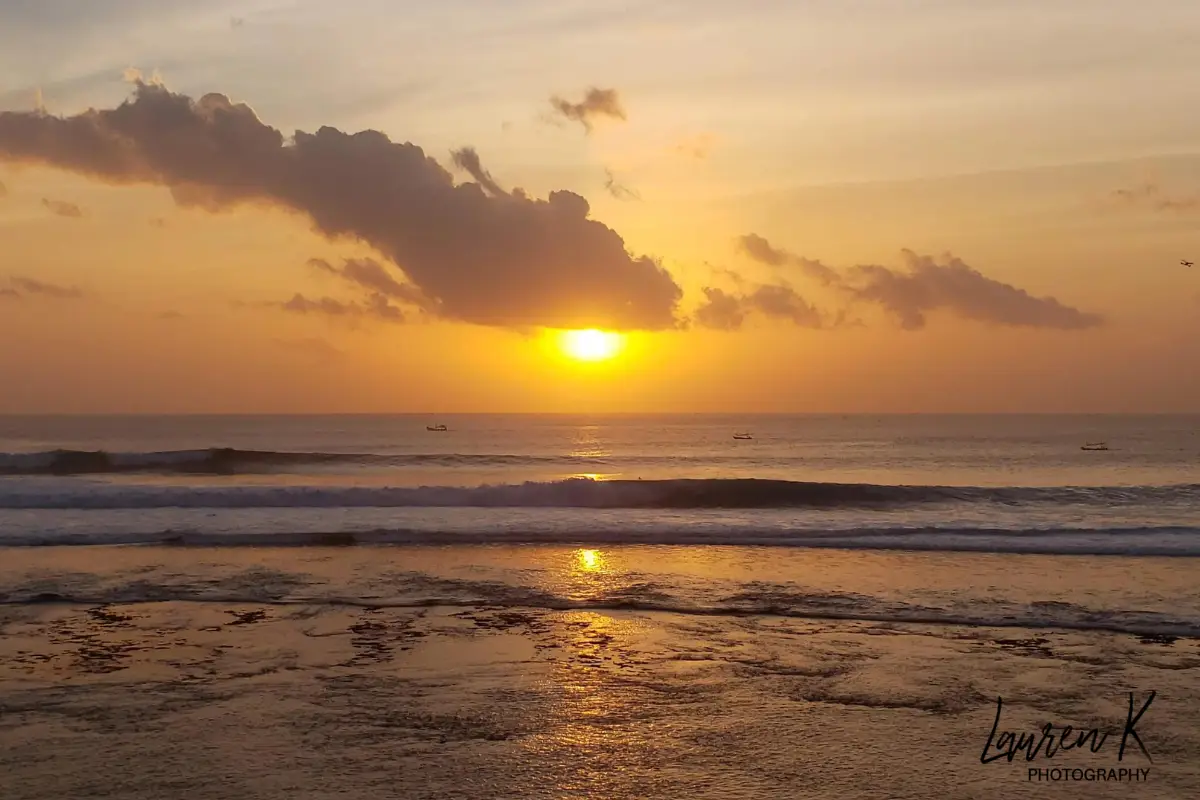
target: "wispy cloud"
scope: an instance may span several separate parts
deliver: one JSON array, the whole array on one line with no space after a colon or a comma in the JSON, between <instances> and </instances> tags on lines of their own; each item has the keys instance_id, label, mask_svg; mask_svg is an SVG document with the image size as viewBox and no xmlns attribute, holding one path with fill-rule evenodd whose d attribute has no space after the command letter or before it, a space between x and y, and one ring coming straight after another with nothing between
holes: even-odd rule
<instances>
[{"instance_id":1,"label":"wispy cloud","mask_svg":"<svg viewBox=\"0 0 1200 800\"><path fill-rule=\"evenodd\" d=\"M86 293L78 287L66 287L21 276L14 276L9 279L11 288L7 291L27 295L35 295L55 299L79 299L85 297Z\"/></svg>"},{"instance_id":2,"label":"wispy cloud","mask_svg":"<svg viewBox=\"0 0 1200 800\"><path fill-rule=\"evenodd\" d=\"M405 319L402 310L389 303L386 297L378 293L370 295L364 303L349 301L342 301L326 296L315 299L310 299L297 292L291 300L276 305L284 311L306 315L317 315L350 320L374 319L390 323L403 323Z\"/></svg>"},{"instance_id":3,"label":"wispy cloud","mask_svg":"<svg viewBox=\"0 0 1200 800\"><path fill-rule=\"evenodd\" d=\"M56 215L62 217L74 219L78 219L84 216L83 210L76 204L64 201L45 198L42 198L42 205Z\"/></svg>"},{"instance_id":4,"label":"wispy cloud","mask_svg":"<svg viewBox=\"0 0 1200 800\"><path fill-rule=\"evenodd\" d=\"M370 258L345 258L341 266L335 266L325 259L313 258L308 261L308 265L322 273L334 275L353 285L409 305L413 305L425 310L436 311L436 305L423 295L419 289L411 284L399 281L382 263Z\"/></svg>"},{"instance_id":5,"label":"wispy cloud","mask_svg":"<svg viewBox=\"0 0 1200 800\"><path fill-rule=\"evenodd\" d=\"M638 192L617 182L615 176L609 169L605 170L606 179L604 184L606 191L615 198L621 200L640 200L641 196Z\"/></svg>"},{"instance_id":6,"label":"wispy cloud","mask_svg":"<svg viewBox=\"0 0 1200 800\"><path fill-rule=\"evenodd\" d=\"M1113 192L1114 198L1121 202L1130 206L1150 209L1155 211L1180 212L1200 209L1200 194L1180 195L1170 195L1166 193L1156 184L1147 183L1131 189L1119 189Z\"/></svg>"},{"instance_id":7,"label":"wispy cloud","mask_svg":"<svg viewBox=\"0 0 1200 800\"><path fill-rule=\"evenodd\" d=\"M627 115L616 89L602 89L593 87L588 89L580 102L570 102L556 95L550 98L550 104L556 113L567 120L578 122L589 135L593 130L595 119L607 118L619 121L627 121Z\"/></svg>"}]
</instances>

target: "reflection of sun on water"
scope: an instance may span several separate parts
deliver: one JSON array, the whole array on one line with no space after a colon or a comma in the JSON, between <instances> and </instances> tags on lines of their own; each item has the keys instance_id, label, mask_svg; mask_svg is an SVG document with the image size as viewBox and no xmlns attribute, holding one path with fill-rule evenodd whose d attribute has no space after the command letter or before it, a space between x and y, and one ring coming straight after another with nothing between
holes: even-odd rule
<instances>
[{"instance_id":1,"label":"reflection of sun on water","mask_svg":"<svg viewBox=\"0 0 1200 800\"><path fill-rule=\"evenodd\" d=\"M605 564L602 556L599 551L590 549L582 549L577 552L577 558L579 569L586 572L592 572L601 570Z\"/></svg>"}]
</instances>

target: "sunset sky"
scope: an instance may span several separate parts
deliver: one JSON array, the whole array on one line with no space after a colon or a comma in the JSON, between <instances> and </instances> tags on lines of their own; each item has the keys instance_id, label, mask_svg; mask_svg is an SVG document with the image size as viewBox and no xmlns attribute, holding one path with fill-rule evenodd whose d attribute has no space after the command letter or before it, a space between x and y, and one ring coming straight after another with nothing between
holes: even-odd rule
<instances>
[{"instance_id":1,"label":"sunset sky","mask_svg":"<svg viewBox=\"0 0 1200 800\"><path fill-rule=\"evenodd\" d=\"M433 412L662 411L821 412L1200 412L1200 21L1195 0L764 0L743 4L712 0L442 0L275 0L197 3L193 0L0 0L0 412ZM549 331L586 328L628 332L614 358L573 359Z\"/></svg>"}]
</instances>

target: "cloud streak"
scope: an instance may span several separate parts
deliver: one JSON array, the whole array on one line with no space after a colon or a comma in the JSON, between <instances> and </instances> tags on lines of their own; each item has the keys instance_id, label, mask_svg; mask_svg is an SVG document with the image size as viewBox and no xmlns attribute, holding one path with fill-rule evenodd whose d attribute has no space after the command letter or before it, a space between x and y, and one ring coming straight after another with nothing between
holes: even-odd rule
<instances>
[{"instance_id":1,"label":"cloud streak","mask_svg":"<svg viewBox=\"0 0 1200 800\"><path fill-rule=\"evenodd\" d=\"M446 319L499 327L598 328L656 330L676 327L681 288L655 258L630 255L618 233L589 217L590 207L585 198L568 191L554 191L543 201L518 190L503 192L470 150L457 151L455 162L476 180L456 185L449 172L416 145L395 143L377 130L349 134L328 126L286 139L281 132L261 122L249 107L212 93L195 100L156 84L137 80L133 97L117 107L62 118L38 111L0 113L0 160L53 166L111 184L166 186L180 205L213 210L254 202L303 214L326 238L364 241L397 266ZM590 101L575 113L586 119L613 111L607 101Z\"/></svg>"},{"instance_id":2,"label":"cloud streak","mask_svg":"<svg viewBox=\"0 0 1200 800\"><path fill-rule=\"evenodd\" d=\"M992 325L1065 330L1078 330L1100 326L1106 321L1101 315L1082 311L1062 303L1054 297L1036 297L1019 288L987 277L958 258L948 254L941 261L909 250L902 251L904 270L875 265L859 265L843 271L774 247L762 237L750 233L738 240L744 252L760 263L775 268L796 267L812 278L845 294L854 302L875 304L894 316L904 330L919 330L926 327L929 313L945 310L967 319Z\"/></svg>"},{"instance_id":3,"label":"cloud streak","mask_svg":"<svg viewBox=\"0 0 1200 800\"><path fill-rule=\"evenodd\" d=\"M1119 201L1131 206L1146 208L1157 211L1172 212L1182 212L1200 209L1200 195L1171 196L1163 192L1162 188L1154 184L1147 183L1132 189L1120 189L1113 192L1113 196Z\"/></svg>"},{"instance_id":4,"label":"cloud streak","mask_svg":"<svg viewBox=\"0 0 1200 800\"><path fill-rule=\"evenodd\" d=\"M10 288L0 290L4 294L11 297L32 296L40 296L53 299L79 299L85 297L86 293L78 287L67 287L19 276L9 277Z\"/></svg>"},{"instance_id":5,"label":"cloud streak","mask_svg":"<svg viewBox=\"0 0 1200 800\"><path fill-rule=\"evenodd\" d=\"M385 296L379 293L372 293L363 303L342 301L326 296L311 300L299 292L288 301L276 305L283 310L295 314L324 316L352 321L371 319L397 324L405 322L405 317L402 310L390 304Z\"/></svg>"},{"instance_id":6,"label":"cloud streak","mask_svg":"<svg viewBox=\"0 0 1200 800\"><path fill-rule=\"evenodd\" d=\"M595 121L601 117L623 122L627 120L627 115L616 89L602 89L594 87L588 89L580 102L570 102L556 95L551 97L550 104L556 113L567 120L579 123L589 135L593 130Z\"/></svg>"},{"instance_id":7,"label":"cloud streak","mask_svg":"<svg viewBox=\"0 0 1200 800\"><path fill-rule=\"evenodd\" d=\"M606 190L610 195L619 200L641 200L640 194L636 191L617 182L615 177L611 171L606 169L605 171L606 179L604 185Z\"/></svg>"},{"instance_id":8,"label":"cloud streak","mask_svg":"<svg viewBox=\"0 0 1200 800\"><path fill-rule=\"evenodd\" d=\"M64 201L45 198L42 198L41 203L45 207L52 213L61 217L73 219L78 219L84 216L82 209L76 204Z\"/></svg>"},{"instance_id":9,"label":"cloud streak","mask_svg":"<svg viewBox=\"0 0 1200 800\"><path fill-rule=\"evenodd\" d=\"M437 313L436 304L422 294L418 288L410 284L398 281L382 263L370 258L344 259L342 266L335 266L325 259L313 258L308 261L309 266L323 273L333 275L356 287L367 290L372 295L376 294L429 311Z\"/></svg>"}]
</instances>

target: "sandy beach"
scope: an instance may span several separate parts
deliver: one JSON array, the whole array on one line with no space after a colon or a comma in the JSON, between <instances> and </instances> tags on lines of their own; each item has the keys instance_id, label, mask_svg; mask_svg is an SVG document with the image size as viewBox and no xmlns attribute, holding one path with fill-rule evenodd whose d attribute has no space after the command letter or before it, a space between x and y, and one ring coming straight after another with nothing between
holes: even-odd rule
<instances>
[{"instance_id":1,"label":"sandy beach","mask_svg":"<svg viewBox=\"0 0 1200 800\"><path fill-rule=\"evenodd\" d=\"M0 636L0 770L6 800L97 797L282 798L675 798L1043 798L1194 797L1200 785L1200 730L1193 713L1200 705L1200 639L1094 630L869 621L688 609L675 612L623 609L575 593L579 608L546 608L554 602L472 602L445 589L484 550L367 548L204 550L157 548L41 548L5 551ZM588 574L612 587L653 567L654 549L588 555L559 548L490 548L493 563L529 576L554 563L572 564L544 582ZM980 763L987 743L1007 730L1036 734L1046 722L1112 731L1102 747ZM896 589L917 578L902 554L857 555L852 563L827 553L804 555L832 587L843 573L893 575ZM366 598L361 579L389 562L425 576L425 599ZM1139 709L1153 690L1155 699L1135 727L1153 763L1132 742L1118 759L1131 691ZM995 580L978 556L958 556L959 580ZM1164 559L1145 563L1165 587L1183 577ZM748 548L737 556L751 573L768 555ZM1086 560L1077 560L1076 585L1086 579ZM207 587L186 597L171 586ZM1030 767L1048 770L1042 780L1030 780ZM1003 698L1002 718L994 734L998 697Z\"/></svg>"}]
</instances>

